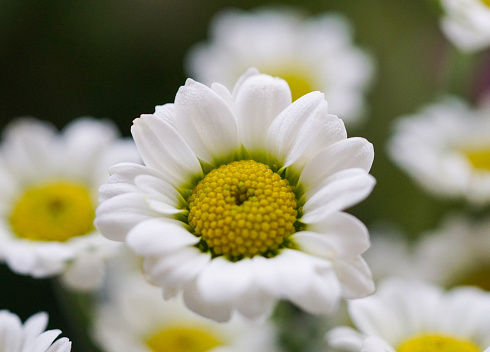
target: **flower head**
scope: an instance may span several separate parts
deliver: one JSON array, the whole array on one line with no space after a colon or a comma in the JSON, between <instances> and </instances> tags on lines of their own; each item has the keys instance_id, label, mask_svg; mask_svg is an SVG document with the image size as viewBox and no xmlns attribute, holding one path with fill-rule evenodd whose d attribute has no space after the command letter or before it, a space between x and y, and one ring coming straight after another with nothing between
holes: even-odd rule
<instances>
[{"instance_id":1,"label":"flower head","mask_svg":"<svg viewBox=\"0 0 490 352\"><path fill-rule=\"evenodd\" d=\"M6 310L0 310L0 351L5 352L26 352L30 351L45 352L67 352L71 351L71 342L65 337L59 339L53 343L53 342L61 332L60 330L51 330L45 331L48 320L47 314L43 312L38 313L30 317L23 325L18 316Z\"/></svg>"},{"instance_id":2,"label":"flower head","mask_svg":"<svg viewBox=\"0 0 490 352\"><path fill-rule=\"evenodd\" d=\"M256 67L262 72L285 79L291 88L293 101L312 91L324 91L331 112L340 116L348 123L358 121L365 113L364 93L367 89L373 74L373 66L371 58L363 51L353 45L351 25L347 19L338 14L325 14L306 19L299 11L283 8L263 8L250 12L228 10L220 13L211 24L211 38L209 42L197 44L188 54L187 63L188 70L191 76L206 84L217 81L230 88L241 74L249 67Z\"/></svg>"},{"instance_id":3,"label":"flower head","mask_svg":"<svg viewBox=\"0 0 490 352\"><path fill-rule=\"evenodd\" d=\"M490 181L490 110L487 106L479 109L471 109L458 99L449 98L422 109L420 113L400 119L397 123L395 133L389 145L389 152L393 160L429 192L442 197L463 198L472 204L481 205L490 202L490 189L488 185Z\"/></svg>"},{"instance_id":4,"label":"flower head","mask_svg":"<svg viewBox=\"0 0 490 352\"><path fill-rule=\"evenodd\" d=\"M4 138L0 151L0 174L2 179L0 217L0 256L14 272L38 277L60 276L67 285L78 289L89 289L98 285L102 278L104 260L113 255L117 247L98 233L93 225L99 185L107 178L107 168L117 162L138 160L132 141L118 140L116 128L110 123L84 118L71 123L60 134L49 124L33 119L20 119L8 126L4 132Z\"/></svg>"},{"instance_id":5,"label":"flower head","mask_svg":"<svg viewBox=\"0 0 490 352\"><path fill-rule=\"evenodd\" d=\"M373 289L370 273L361 255L369 246L368 234L364 225L355 218L341 211L366 197L374 185L374 179L368 173L373 160L373 146L363 138L347 138L342 120L327 113L327 103L320 92L310 93L292 103L289 87L284 80L261 74L251 68L237 83L232 93L220 84L213 84L211 88L191 80L178 90L175 103L157 107L154 115L143 115L134 121L132 133L145 166L126 163L114 166L110 171L112 175L100 189L101 194L95 224L107 238L125 242L144 259L144 271L153 282L162 287L167 298L182 292L185 304L193 311L219 321L229 320L232 312L237 311L249 318L257 318L271 311L276 299L285 298L311 313L324 314L331 312L341 297L355 298L370 293Z\"/></svg>"},{"instance_id":6,"label":"flower head","mask_svg":"<svg viewBox=\"0 0 490 352\"><path fill-rule=\"evenodd\" d=\"M341 350L367 352L416 352L420 351L443 352L473 352L490 351L490 337L487 330L490 325L490 294L475 288L461 287L445 292L436 286L414 281L405 281L398 279L388 279L378 286L378 291L372 296L349 302L349 314L358 331L348 327L338 327L326 334L330 345Z\"/></svg>"},{"instance_id":7,"label":"flower head","mask_svg":"<svg viewBox=\"0 0 490 352\"><path fill-rule=\"evenodd\" d=\"M220 324L197 315L189 311L180 300L162 301L160 289L145 282L140 272L124 272L117 268L104 291L104 299L100 301L96 310L92 334L104 352L203 352L212 351L247 352L251 351L264 352L274 352L278 350L276 340L275 328L269 323L250 324L240 319L235 319L226 324Z\"/></svg>"},{"instance_id":8,"label":"flower head","mask_svg":"<svg viewBox=\"0 0 490 352\"><path fill-rule=\"evenodd\" d=\"M445 14L441 20L441 27L446 36L460 49L469 52L483 49L490 46L490 1L486 0L442 0L441 3Z\"/></svg>"}]
</instances>

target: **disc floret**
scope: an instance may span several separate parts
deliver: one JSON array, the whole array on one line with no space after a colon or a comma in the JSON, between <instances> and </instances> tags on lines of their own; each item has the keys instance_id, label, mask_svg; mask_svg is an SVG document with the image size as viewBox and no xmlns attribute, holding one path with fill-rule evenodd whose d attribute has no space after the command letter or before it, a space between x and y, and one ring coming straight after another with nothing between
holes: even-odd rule
<instances>
[{"instance_id":1,"label":"disc floret","mask_svg":"<svg viewBox=\"0 0 490 352\"><path fill-rule=\"evenodd\" d=\"M259 255L270 256L279 248L286 246L288 237L295 232L295 223L297 219L297 201L291 185L277 173L273 172L269 166L252 160L242 160L223 165L213 170L208 174L197 184L188 200L189 208L188 222L196 236L200 236L205 247L215 256L225 256L232 260Z\"/></svg>"}]
</instances>

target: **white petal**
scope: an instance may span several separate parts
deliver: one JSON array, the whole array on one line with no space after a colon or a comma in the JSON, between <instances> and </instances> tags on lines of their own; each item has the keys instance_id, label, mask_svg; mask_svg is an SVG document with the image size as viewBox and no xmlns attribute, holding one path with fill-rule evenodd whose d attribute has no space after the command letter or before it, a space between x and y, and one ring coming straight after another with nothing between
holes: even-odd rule
<instances>
[{"instance_id":1,"label":"white petal","mask_svg":"<svg viewBox=\"0 0 490 352\"><path fill-rule=\"evenodd\" d=\"M101 258L100 254L95 251L89 251L87 250L81 253L78 253L77 257L69 264L67 269L61 277L64 284L71 288L81 291L87 291L92 290L101 286L103 282L105 270L105 263L104 258ZM110 245L114 243L113 242L108 244Z\"/></svg>"},{"instance_id":2,"label":"white petal","mask_svg":"<svg viewBox=\"0 0 490 352\"><path fill-rule=\"evenodd\" d=\"M186 203L186 202L180 193L172 186L163 180L158 177L150 175L138 175L134 180L135 185L145 194L149 196L149 200L153 200L161 202L167 204L168 206L176 208L181 206ZM179 211L181 210L175 209Z\"/></svg>"},{"instance_id":3,"label":"white petal","mask_svg":"<svg viewBox=\"0 0 490 352\"><path fill-rule=\"evenodd\" d=\"M336 310L341 296L341 290L339 282L333 270L327 270L320 275L316 273L311 276L308 284L300 295L295 295L290 297L291 301L299 306L304 310L312 314L330 314Z\"/></svg>"},{"instance_id":4,"label":"white petal","mask_svg":"<svg viewBox=\"0 0 490 352\"><path fill-rule=\"evenodd\" d=\"M6 127L4 134L4 142L2 146L2 153L3 159L8 168L15 174L20 182L33 182L47 177L59 170L57 161L61 158L60 154L61 150L55 129L51 124L42 122L31 118L23 118L15 121Z\"/></svg>"},{"instance_id":5,"label":"white petal","mask_svg":"<svg viewBox=\"0 0 490 352\"><path fill-rule=\"evenodd\" d=\"M240 314L248 319L256 321L270 316L276 302L276 298L253 283L249 287L245 294L241 295L235 302L235 306L237 310Z\"/></svg>"},{"instance_id":6,"label":"white petal","mask_svg":"<svg viewBox=\"0 0 490 352\"><path fill-rule=\"evenodd\" d=\"M154 115L162 119L173 127L176 128L175 121L174 104L170 103L167 104L162 105L158 106L155 106L155 110Z\"/></svg>"},{"instance_id":7,"label":"white petal","mask_svg":"<svg viewBox=\"0 0 490 352\"><path fill-rule=\"evenodd\" d=\"M23 341L22 324L18 316L5 310L0 310L0 351L20 351Z\"/></svg>"},{"instance_id":8,"label":"white petal","mask_svg":"<svg viewBox=\"0 0 490 352\"><path fill-rule=\"evenodd\" d=\"M69 339L65 337L58 339L51 347L50 345L49 349L45 352L67 352L71 351L71 348L72 344L70 340L69 342Z\"/></svg>"},{"instance_id":9,"label":"white petal","mask_svg":"<svg viewBox=\"0 0 490 352\"><path fill-rule=\"evenodd\" d=\"M272 123L267 134L266 146L267 150L270 154L275 156L282 162L285 160L289 152L295 141L297 133L305 123L314 115L317 109L324 110L324 95L319 92L312 92L300 98L290 105L284 110L279 115Z\"/></svg>"},{"instance_id":10,"label":"white petal","mask_svg":"<svg viewBox=\"0 0 490 352\"><path fill-rule=\"evenodd\" d=\"M202 176L202 172L201 167L194 153L177 130L164 120L154 115L143 115L139 118L134 120L131 130L137 147L144 162L147 166L160 172L165 178L165 180L175 186L179 186L191 177Z\"/></svg>"},{"instance_id":11,"label":"white petal","mask_svg":"<svg viewBox=\"0 0 490 352\"><path fill-rule=\"evenodd\" d=\"M230 320L232 312L232 307L228 304L219 304L221 303L213 304L208 302L203 299L200 295L195 283L191 283L184 291L183 296L184 302L188 308L196 313L208 318L214 320L218 322L226 322Z\"/></svg>"},{"instance_id":12,"label":"white petal","mask_svg":"<svg viewBox=\"0 0 490 352\"><path fill-rule=\"evenodd\" d=\"M321 122L317 132L311 134L311 141L308 141L309 148L303 152L302 156L294 162L293 167L297 170L302 170L307 162L320 151L334 143L347 139L347 133L343 121L335 115L329 114L325 115L325 111L322 115L317 116Z\"/></svg>"},{"instance_id":13,"label":"white petal","mask_svg":"<svg viewBox=\"0 0 490 352\"><path fill-rule=\"evenodd\" d=\"M106 238L117 241L124 241L128 232L139 223L145 220L160 216L162 215L150 209L144 195L140 193L129 193L116 196L109 199L100 204L96 210L96 217L94 221L94 225Z\"/></svg>"},{"instance_id":14,"label":"white petal","mask_svg":"<svg viewBox=\"0 0 490 352\"><path fill-rule=\"evenodd\" d=\"M335 241L327 236L313 232L309 231L300 231L302 232L295 233L292 237L295 243L299 245L301 251L317 256L327 259L333 260L338 254Z\"/></svg>"},{"instance_id":15,"label":"white petal","mask_svg":"<svg viewBox=\"0 0 490 352\"><path fill-rule=\"evenodd\" d=\"M215 159L227 157L233 152L239 150L238 132L237 123L233 114L228 105L221 97L206 86L190 79L187 79L185 86L181 87L176 95L175 104L176 125L180 133L199 159L212 164Z\"/></svg>"},{"instance_id":16,"label":"white petal","mask_svg":"<svg viewBox=\"0 0 490 352\"><path fill-rule=\"evenodd\" d=\"M286 157L283 167L289 166L293 164L302 164L306 163L305 157L310 154L306 152L311 149L316 140L325 138L322 134L324 125L324 120L329 118L327 101L323 101L311 114L310 118L301 125L292 144L291 145Z\"/></svg>"},{"instance_id":17,"label":"white petal","mask_svg":"<svg viewBox=\"0 0 490 352\"><path fill-rule=\"evenodd\" d=\"M291 93L288 84L284 80L266 75L254 75L243 82L240 88L236 93L236 111L241 141L246 148L251 151L264 150L267 132L271 123L279 114L283 110L291 104Z\"/></svg>"},{"instance_id":18,"label":"white petal","mask_svg":"<svg viewBox=\"0 0 490 352\"><path fill-rule=\"evenodd\" d=\"M363 168L367 173L370 169L374 158L374 152L372 144L363 138L353 137L335 143L320 151L307 162L302 171L299 181L300 184L304 184L307 189L323 181L323 180L337 172L351 168Z\"/></svg>"},{"instance_id":19,"label":"white petal","mask_svg":"<svg viewBox=\"0 0 490 352\"><path fill-rule=\"evenodd\" d=\"M199 242L199 238L193 235L179 223L170 219L158 218L154 218L142 222L136 226L128 233L126 243L130 247L139 255L163 255L187 246L191 246Z\"/></svg>"},{"instance_id":20,"label":"white petal","mask_svg":"<svg viewBox=\"0 0 490 352\"><path fill-rule=\"evenodd\" d=\"M56 338L61 332L62 331L55 329L57 330L49 330L43 333L36 338L28 349L24 348L22 352L46 352L46 351Z\"/></svg>"},{"instance_id":21,"label":"white petal","mask_svg":"<svg viewBox=\"0 0 490 352\"><path fill-rule=\"evenodd\" d=\"M370 247L369 234L365 225L355 217L349 214L342 212L334 212L316 222L308 224L307 230L318 233L322 236L326 237L338 254L343 255L356 255L364 252Z\"/></svg>"},{"instance_id":22,"label":"white petal","mask_svg":"<svg viewBox=\"0 0 490 352\"><path fill-rule=\"evenodd\" d=\"M111 122L107 120L103 121L96 120L92 118L80 118L67 125L63 131L61 136L63 143L64 162L69 163L70 167L66 168L62 171L63 175L87 181L92 183L94 170L98 164L98 161L102 158L104 153L118 137L119 133L115 125Z\"/></svg>"},{"instance_id":23,"label":"white petal","mask_svg":"<svg viewBox=\"0 0 490 352\"><path fill-rule=\"evenodd\" d=\"M375 336L368 336L364 341L361 349L360 352L396 352L396 350L390 345L387 342L380 338Z\"/></svg>"},{"instance_id":24,"label":"white petal","mask_svg":"<svg viewBox=\"0 0 490 352\"><path fill-rule=\"evenodd\" d=\"M345 173L346 177L335 178L324 186L310 197L305 203L303 207L304 214L301 220L306 223L311 223L316 222L333 212L345 209L359 202L368 196L375 184L375 179L363 170L359 169L349 169L350 173Z\"/></svg>"},{"instance_id":25,"label":"white petal","mask_svg":"<svg viewBox=\"0 0 490 352\"><path fill-rule=\"evenodd\" d=\"M48 321L48 317L47 313L43 312L38 313L33 315L26 320L24 324L24 338L25 344L30 344L40 334L45 331Z\"/></svg>"},{"instance_id":26,"label":"white petal","mask_svg":"<svg viewBox=\"0 0 490 352\"><path fill-rule=\"evenodd\" d=\"M340 260L334 262L334 270L341 284L343 297L347 299L354 299L364 297L374 292L375 288L371 272L364 259L360 256L356 256L351 258Z\"/></svg>"},{"instance_id":27,"label":"white petal","mask_svg":"<svg viewBox=\"0 0 490 352\"><path fill-rule=\"evenodd\" d=\"M359 332L350 327L345 326L341 326L333 329L327 333L326 338L327 341L330 346L336 349L348 351L356 352L360 351L364 337Z\"/></svg>"},{"instance_id":28,"label":"white petal","mask_svg":"<svg viewBox=\"0 0 490 352\"><path fill-rule=\"evenodd\" d=\"M109 169L110 176L99 188L99 202L101 203L108 199L121 194L138 192L139 190L134 184L134 180L138 175L149 174L155 174L155 172L147 167L142 165L130 163L121 163L115 165Z\"/></svg>"},{"instance_id":29,"label":"white petal","mask_svg":"<svg viewBox=\"0 0 490 352\"><path fill-rule=\"evenodd\" d=\"M232 95L228 89L223 85L219 83L213 82L210 87L217 94L218 94L232 109L235 104L234 99Z\"/></svg>"},{"instance_id":30,"label":"white petal","mask_svg":"<svg viewBox=\"0 0 490 352\"><path fill-rule=\"evenodd\" d=\"M158 263L151 270L153 280L161 285L164 291L164 296L168 295L169 291L175 291L179 290L189 282L193 280L201 273L211 260L209 254L203 253L198 249L194 247L185 247L171 254L168 258L160 259Z\"/></svg>"},{"instance_id":31,"label":"white petal","mask_svg":"<svg viewBox=\"0 0 490 352\"><path fill-rule=\"evenodd\" d=\"M246 290L251 280L252 270L250 259L244 259L234 263L227 260L221 257L218 257L211 260L210 264L206 268L199 276L196 282L197 289L204 300L214 304L232 302Z\"/></svg>"},{"instance_id":32,"label":"white petal","mask_svg":"<svg viewBox=\"0 0 490 352\"><path fill-rule=\"evenodd\" d=\"M234 86L232 92L233 97L236 98L236 97L238 93L241 89L241 87L245 81L249 79L249 78L260 74L259 70L254 67L250 67L252 68L248 68L246 72L239 77Z\"/></svg>"}]
</instances>

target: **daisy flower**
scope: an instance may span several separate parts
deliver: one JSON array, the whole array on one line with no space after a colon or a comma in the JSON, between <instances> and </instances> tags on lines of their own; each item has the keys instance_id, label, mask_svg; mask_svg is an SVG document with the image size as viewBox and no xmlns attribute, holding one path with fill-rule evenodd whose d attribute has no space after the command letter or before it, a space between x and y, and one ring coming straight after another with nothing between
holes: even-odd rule
<instances>
[{"instance_id":1,"label":"daisy flower","mask_svg":"<svg viewBox=\"0 0 490 352\"><path fill-rule=\"evenodd\" d=\"M266 322L254 325L248 324L242 319L234 319L228 323L222 324L206 319L189 311L180 300L163 301L160 289L147 283L143 278L141 273L135 272L129 273L117 273L111 276L103 298L96 309L92 334L102 350L106 352L198 352L216 351L223 352L278 352L275 329L271 324Z\"/></svg>"},{"instance_id":2,"label":"daisy flower","mask_svg":"<svg viewBox=\"0 0 490 352\"><path fill-rule=\"evenodd\" d=\"M339 327L332 330L327 334L327 340L332 347L346 351L365 352L417 352L421 351L442 352L490 352L490 337L488 333L490 326L490 295L476 288L468 287L461 287L445 292L439 287L416 281L405 281L398 279L388 279L378 286L378 291L372 296L349 302L349 314L358 331L348 327Z\"/></svg>"},{"instance_id":3,"label":"daisy flower","mask_svg":"<svg viewBox=\"0 0 490 352\"><path fill-rule=\"evenodd\" d=\"M331 112L340 116L348 123L358 121L366 112L364 95L371 81L374 69L370 56L353 44L353 31L348 20L339 14L325 14L307 18L298 11L284 8L263 8L250 12L228 10L220 13L211 24L210 42L200 43L190 49L186 62L187 70L192 77L206 84L217 81L230 88L241 74L249 67L256 67L262 72L285 79L291 87L293 101L312 91L324 91Z\"/></svg>"},{"instance_id":4,"label":"daisy flower","mask_svg":"<svg viewBox=\"0 0 490 352\"><path fill-rule=\"evenodd\" d=\"M47 314L43 312L38 313L32 316L23 324L18 316L6 310L0 310L0 351L5 352L66 352L71 351L71 342L65 337L59 339L53 343L61 332L60 330L51 330L45 331L48 320Z\"/></svg>"},{"instance_id":5,"label":"daisy flower","mask_svg":"<svg viewBox=\"0 0 490 352\"><path fill-rule=\"evenodd\" d=\"M455 98L447 98L424 108L419 113L400 119L396 124L395 132L388 146L388 151L393 161L410 175L428 192L442 197L463 198L473 205L482 205L490 202L490 107L486 106L476 109L472 109L463 102Z\"/></svg>"},{"instance_id":6,"label":"daisy flower","mask_svg":"<svg viewBox=\"0 0 490 352\"><path fill-rule=\"evenodd\" d=\"M460 49L469 52L485 49L490 45L490 0L442 0L441 3L444 11L444 15L440 22L441 27L445 35Z\"/></svg>"},{"instance_id":7,"label":"daisy flower","mask_svg":"<svg viewBox=\"0 0 490 352\"><path fill-rule=\"evenodd\" d=\"M100 235L93 225L99 185L108 177L107 168L117 162L139 160L132 141L119 140L117 130L111 123L85 118L74 121L59 134L49 123L27 118L15 121L5 129L0 150L0 177L2 181L0 189L0 258L16 273L30 275L37 278L60 276L63 282L75 289L91 289L100 284L103 275L104 261L112 255L118 247Z\"/></svg>"},{"instance_id":8,"label":"daisy flower","mask_svg":"<svg viewBox=\"0 0 490 352\"><path fill-rule=\"evenodd\" d=\"M373 146L363 138L347 138L343 121L327 112L327 104L322 93L312 92L291 103L291 94L286 81L250 69L239 79L231 94L223 85L215 83L210 88L190 79L179 89L174 103L156 107L155 113L134 120L132 134L145 166L123 163L110 168L111 177L100 189L100 204L97 210L95 224L107 238L126 242L136 253L144 258L144 270L151 281L162 288L166 299L182 292L185 304L196 313L220 321L227 321L235 310L252 320L270 312L277 298L288 299L306 311L317 314L331 313L341 297L352 298L364 296L372 292L373 286L370 273L361 255L369 246L368 232L362 223L342 210L364 199L371 191L376 181L368 173L374 157Z\"/></svg>"}]
</instances>

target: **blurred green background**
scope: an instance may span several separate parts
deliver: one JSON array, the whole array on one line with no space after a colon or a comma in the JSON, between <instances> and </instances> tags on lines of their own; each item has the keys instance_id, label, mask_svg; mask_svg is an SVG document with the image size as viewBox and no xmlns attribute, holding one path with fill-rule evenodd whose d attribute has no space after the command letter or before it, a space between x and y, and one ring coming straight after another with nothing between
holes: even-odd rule
<instances>
[{"instance_id":1,"label":"blurred green background","mask_svg":"<svg viewBox=\"0 0 490 352\"><path fill-rule=\"evenodd\" d=\"M0 0L0 128L16 117L28 115L52 122L60 128L78 116L91 116L115 120L124 135L129 136L131 121L142 113L153 113L155 105L172 102L178 87L184 83L183 59L189 47L195 43L206 39L209 20L221 9L231 7L246 9L268 4L262 1L120 0L64 0ZM355 30L355 41L375 57L377 68L376 79L368 95L369 114L363 125L348 131L350 136L362 136L374 143L376 155L372 174L377 178L377 185L371 196L361 204L349 210L369 226L384 223L398 227L409 236L415 236L422 231L434 227L445 210L460 205L435 200L423 193L385 157L385 142L391 131L391 121L398 116L416 111L422 105L431 102L447 91L473 100L478 79L478 68L488 57L462 55L447 42L438 27L439 9L435 0L341 0L301 1L279 1L275 4L298 6L312 14L327 11L339 12L350 18ZM4 266L0 266L0 309L8 309L25 318L42 309L50 314L50 327L63 329L63 335L76 340L66 318L58 307L49 280L36 280L15 275Z\"/></svg>"}]
</instances>

